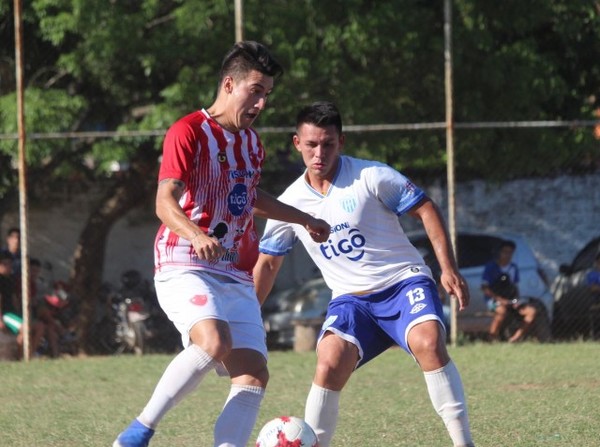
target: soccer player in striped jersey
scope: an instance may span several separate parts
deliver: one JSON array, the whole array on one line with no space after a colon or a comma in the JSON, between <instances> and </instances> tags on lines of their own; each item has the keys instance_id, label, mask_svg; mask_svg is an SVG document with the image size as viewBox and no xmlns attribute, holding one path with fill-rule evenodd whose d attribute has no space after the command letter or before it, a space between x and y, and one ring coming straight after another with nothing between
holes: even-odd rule
<instances>
[{"instance_id":1,"label":"soccer player in striped jersey","mask_svg":"<svg viewBox=\"0 0 600 447\"><path fill-rule=\"evenodd\" d=\"M276 78L284 72L266 47L256 42L246 41L235 44L223 60L216 100L210 107L189 114L172 125L165 136L156 199L156 212L162 223L155 239L155 286L161 307L182 334L183 349L166 368L145 408L115 440L113 447L143 447L148 445L156 427L167 411L193 391L211 369L231 378L231 391L215 424L214 440L200 440L201 445L245 447L253 429L268 380L267 353L264 329L252 277L252 268L258 256L258 240L253 224L253 215L289 221L302 226L314 241L325 242L330 230L328 223L280 202L257 187L265 154L260 138L251 126L264 108Z\"/></svg>"},{"instance_id":2,"label":"soccer player in striped jersey","mask_svg":"<svg viewBox=\"0 0 600 447\"><path fill-rule=\"evenodd\" d=\"M397 345L413 356L423 372L432 404L442 419L455 446L473 446L461 377L447 351L441 301L431 271L403 231L398 217L407 214L422 221L441 267L440 282L446 291L457 298L461 310L469 303L469 292L464 279L459 273L445 224L437 206L416 186L400 173L383 163L357 159L341 154L344 142L341 117L335 105L329 102L318 102L302 109L298 114L293 142L306 164L305 173L287 188L278 199L326 220L332 227L327 242L313 245L296 224L269 220L260 243L260 255L254 271L257 294L263 303L272 287L285 255L297 240L301 241L322 274L333 295L318 339L316 371L306 404L305 419L317 433L321 447L330 447L338 417L340 393L355 369L365 364L391 346Z\"/></svg>"}]
</instances>

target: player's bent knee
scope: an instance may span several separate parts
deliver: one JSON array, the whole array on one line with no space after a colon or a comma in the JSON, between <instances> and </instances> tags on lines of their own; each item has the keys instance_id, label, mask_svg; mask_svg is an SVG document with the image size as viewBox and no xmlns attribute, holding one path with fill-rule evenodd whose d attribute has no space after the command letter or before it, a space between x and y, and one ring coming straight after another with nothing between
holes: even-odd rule
<instances>
[{"instance_id":1,"label":"player's bent knee","mask_svg":"<svg viewBox=\"0 0 600 447\"><path fill-rule=\"evenodd\" d=\"M257 371L254 375L254 376L256 380L256 386L260 386L264 388L266 388L267 385L270 378L270 374L268 369L266 365L265 365Z\"/></svg>"},{"instance_id":2,"label":"player's bent knee","mask_svg":"<svg viewBox=\"0 0 600 447\"><path fill-rule=\"evenodd\" d=\"M231 382L236 385L254 386L263 388L267 387L270 377L270 375L267 367L253 372L248 374L240 375L231 377Z\"/></svg>"}]
</instances>

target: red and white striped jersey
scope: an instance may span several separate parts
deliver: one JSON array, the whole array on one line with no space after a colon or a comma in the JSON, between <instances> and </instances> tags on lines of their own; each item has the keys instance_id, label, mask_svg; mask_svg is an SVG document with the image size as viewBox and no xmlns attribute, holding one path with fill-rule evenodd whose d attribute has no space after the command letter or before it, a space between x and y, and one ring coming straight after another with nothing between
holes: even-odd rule
<instances>
[{"instance_id":1,"label":"red and white striped jersey","mask_svg":"<svg viewBox=\"0 0 600 447\"><path fill-rule=\"evenodd\" d=\"M159 228L155 241L155 273L176 269L198 269L228 276L240 282L252 284L252 269L258 254L258 240L253 224L252 209L256 200L256 190L264 157L264 149L256 131L248 129L233 133L223 129L204 109L190 114L180 119L168 130L163 145L163 155L158 181L170 178L185 182L185 191L178 203L187 216L204 232L219 239L226 252L219 260L209 261L199 259L189 241L177 235L163 224Z\"/></svg>"}]
</instances>

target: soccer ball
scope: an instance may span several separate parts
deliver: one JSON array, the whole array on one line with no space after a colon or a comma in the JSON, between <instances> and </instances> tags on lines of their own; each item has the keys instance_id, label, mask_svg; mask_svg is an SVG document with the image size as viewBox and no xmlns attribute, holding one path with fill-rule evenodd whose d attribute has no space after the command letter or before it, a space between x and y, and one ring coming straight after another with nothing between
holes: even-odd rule
<instances>
[{"instance_id":1,"label":"soccer ball","mask_svg":"<svg viewBox=\"0 0 600 447\"><path fill-rule=\"evenodd\" d=\"M303 419L292 416L282 416L271 420L264 425L259 434L256 443L256 447L318 447L318 440L316 435L312 429Z\"/></svg>"}]
</instances>

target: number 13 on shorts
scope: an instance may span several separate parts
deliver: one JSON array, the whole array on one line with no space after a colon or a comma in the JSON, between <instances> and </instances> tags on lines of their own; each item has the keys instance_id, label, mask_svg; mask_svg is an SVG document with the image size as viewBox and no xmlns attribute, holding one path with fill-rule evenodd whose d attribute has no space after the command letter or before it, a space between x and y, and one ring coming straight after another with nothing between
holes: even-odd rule
<instances>
[{"instance_id":1,"label":"number 13 on shorts","mask_svg":"<svg viewBox=\"0 0 600 447\"><path fill-rule=\"evenodd\" d=\"M425 298L424 288L419 287L409 290L406 294L407 296L411 305L413 305L418 302L423 301Z\"/></svg>"}]
</instances>

